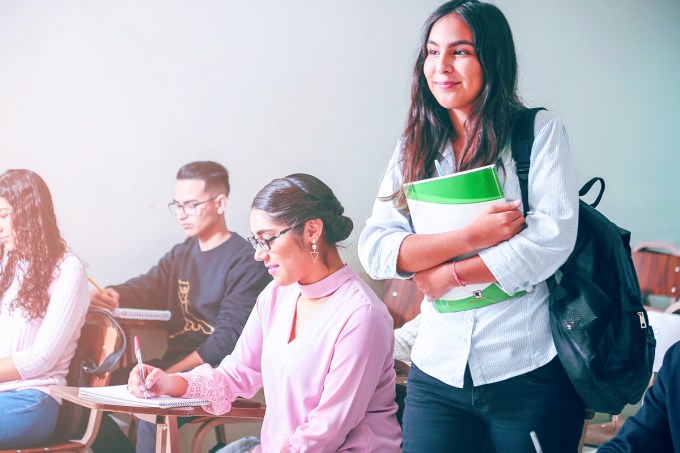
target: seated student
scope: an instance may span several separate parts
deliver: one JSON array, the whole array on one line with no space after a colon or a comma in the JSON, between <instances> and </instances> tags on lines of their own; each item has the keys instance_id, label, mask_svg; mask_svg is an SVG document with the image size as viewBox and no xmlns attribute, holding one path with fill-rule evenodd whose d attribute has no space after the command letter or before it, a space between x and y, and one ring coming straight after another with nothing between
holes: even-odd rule
<instances>
[{"instance_id":1,"label":"seated student","mask_svg":"<svg viewBox=\"0 0 680 453\"><path fill-rule=\"evenodd\" d=\"M204 363L216 366L233 349L258 295L271 279L264 269L252 258L252 249L245 239L227 228L225 216L230 186L227 169L215 162L203 161L186 164L178 171L173 201L168 205L189 238L176 245L148 272L119 285L106 288L106 296L97 290L90 293L92 305L112 309L119 306L170 310L173 316L167 324L168 347L163 357L149 362L171 373L189 370ZM132 451L132 447L115 423L107 416L102 421L103 426L93 448L96 453ZM139 422L136 449L139 453L155 451L155 425L145 422ZM126 382L131 366L113 373L111 384L121 384Z\"/></svg>"},{"instance_id":2,"label":"seated student","mask_svg":"<svg viewBox=\"0 0 680 453\"><path fill-rule=\"evenodd\" d=\"M295 174L269 182L253 200L250 223L253 234L249 239L255 250L255 260L262 261L274 280L260 295L234 351L216 369L205 364L187 373L169 374L160 369L145 365L146 378L145 387L151 394L208 398L212 403L203 408L218 415L229 411L232 402L237 396L251 397L263 386L268 405L261 432L262 445L255 451L276 452L326 452L347 451L398 452L402 434L395 416L395 373L393 367L393 322L385 306L351 267L342 263L337 244L348 237L352 229L352 220L341 214L345 211L329 187L311 175ZM133 369L128 385L133 395L142 396L139 369Z\"/></svg>"},{"instance_id":3,"label":"seated student","mask_svg":"<svg viewBox=\"0 0 680 453\"><path fill-rule=\"evenodd\" d=\"M395 339L395 344L394 359L402 361L410 365L412 363L411 356L411 352L416 339L421 322L422 316L419 312L417 316L405 323L399 328L395 329L394 333Z\"/></svg>"},{"instance_id":4,"label":"seated student","mask_svg":"<svg viewBox=\"0 0 680 453\"><path fill-rule=\"evenodd\" d=\"M0 176L0 333L0 445L0 449L26 448L42 443L52 435L56 425L60 401L48 394L49 385L65 385L70 362L75 352L88 307L87 277L80 260L68 250L58 228L50 192L44 181L35 173L28 170L8 170Z\"/></svg>"},{"instance_id":5,"label":"seated student","mask_svg":"<svg viewBox=\"0 0 680 453\"><path fill-rule=\"evenodd\" d=\"M680 384L680 343L676 343L665 354L662 366L652 387L647 392L638 413L627 419L618 434L610 441L597 449L597 453L650 452L660 453L680 451Z\"/></svg>"}]
</instances>

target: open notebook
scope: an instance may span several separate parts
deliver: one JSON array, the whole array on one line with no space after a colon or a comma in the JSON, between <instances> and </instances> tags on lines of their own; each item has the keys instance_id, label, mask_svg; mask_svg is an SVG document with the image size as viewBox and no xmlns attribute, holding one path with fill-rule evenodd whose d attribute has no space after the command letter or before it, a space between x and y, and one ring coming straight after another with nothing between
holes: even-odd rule
<instances>
[{"instance_id":1,"label":"open notebook","mask_svg":"<svg viewBox=\"0 0 680 453\"><path fill-rule=\"evenodd\" d=\"M118 385L116 386L92 387L81 387L79 390L79 397L97 403L126 406L141 407L173 408L180 407L200 406L210 404L209 400L197 399L178 398L165 396L147 399L134 397L127 389L127 385Z\"/></svg>"}]
</instances>

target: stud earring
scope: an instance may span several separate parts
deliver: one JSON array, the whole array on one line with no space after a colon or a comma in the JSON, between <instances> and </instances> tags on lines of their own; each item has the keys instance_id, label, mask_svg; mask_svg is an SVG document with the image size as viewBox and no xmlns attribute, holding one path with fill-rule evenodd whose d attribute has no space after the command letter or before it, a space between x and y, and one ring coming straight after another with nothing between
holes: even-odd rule
<instances>
[{"instance_id":1,"label":"stud earring","mask_svg":"<svg viewBox=\"0 0 680 453\"><path fill-rule=\"evenodd\" d=\"M313 263L316 263L319 255L319 253L317 250L316 239L312 239L312 244L311 246L312 250L310 253Z\"/></svg>"}]
</instances>

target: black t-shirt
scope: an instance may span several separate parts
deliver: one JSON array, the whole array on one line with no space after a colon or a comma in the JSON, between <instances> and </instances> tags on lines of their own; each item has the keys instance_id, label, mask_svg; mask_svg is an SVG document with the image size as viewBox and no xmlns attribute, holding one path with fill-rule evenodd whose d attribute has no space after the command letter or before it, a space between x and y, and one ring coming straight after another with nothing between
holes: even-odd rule
<instances>
[{"instance_id":1,"label":"black t-shirt","mask_svg":"<svg viewBox=\"0 0 680 453\"><path fill-rule=\"evenodd\" d=\"M112 288L120 294L121 307L160 309L170 310L173 318L167 323L168 349L163 359L167 367L196 350L205 362L215 366L232 351L259 294L271 279L264 266L253 258L253 249L247 241L236 233L232 233L231 237L222 244L208 251L201 251L197 238L190 238L175 246L148 272Z\"/></svg>"}]
</instances>

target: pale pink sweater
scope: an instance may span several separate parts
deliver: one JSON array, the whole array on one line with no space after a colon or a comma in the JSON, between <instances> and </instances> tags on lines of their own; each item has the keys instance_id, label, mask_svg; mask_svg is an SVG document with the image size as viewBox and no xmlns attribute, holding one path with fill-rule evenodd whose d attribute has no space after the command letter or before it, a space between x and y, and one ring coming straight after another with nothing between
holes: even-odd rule
<instances>
[{"instance_id":1,"label":"pale pink sweater","mask_svg":"<svg viewBox=\"0 0 680 453\"><path fill-rule=\"evenodd\" d=\"M86 273L79 259L74 255L69 253L58 267L57 275L49 289L50 301L44 317L28 321L20 308L9 312L9 305L16 297L23 274L19 271L0 302L0 357L12 356L15 365L22 379L0 382L0 391L31 388L47 392L49 385L65 385L69 365L75 351L80 333L89 305L89 299Z\"/></svg>"},{"instance_id":2,"label":"pale pink sweater","mask_svg":"<svg viewBox=\"0 0 680 453\"><path fill-rule=\"evenodd\" d=\"M335 292L296 339L289 341L296 303L301 290L297 283L284 288L272 282L261 294L233 352L215 370L206 364L182 375L190 382L186 396L208 398L212 403L204 408L213 413L224 413L230 409L232 400L238 396L251 397L264 386L267 407L261 435L261 450L267 453L284 451L329 453L339 451L391 453L400 451L401 431L396 419L395 374L393 367L393 322L385 306L348 265L313 286Z\"/></svg>"}]
</instances>

